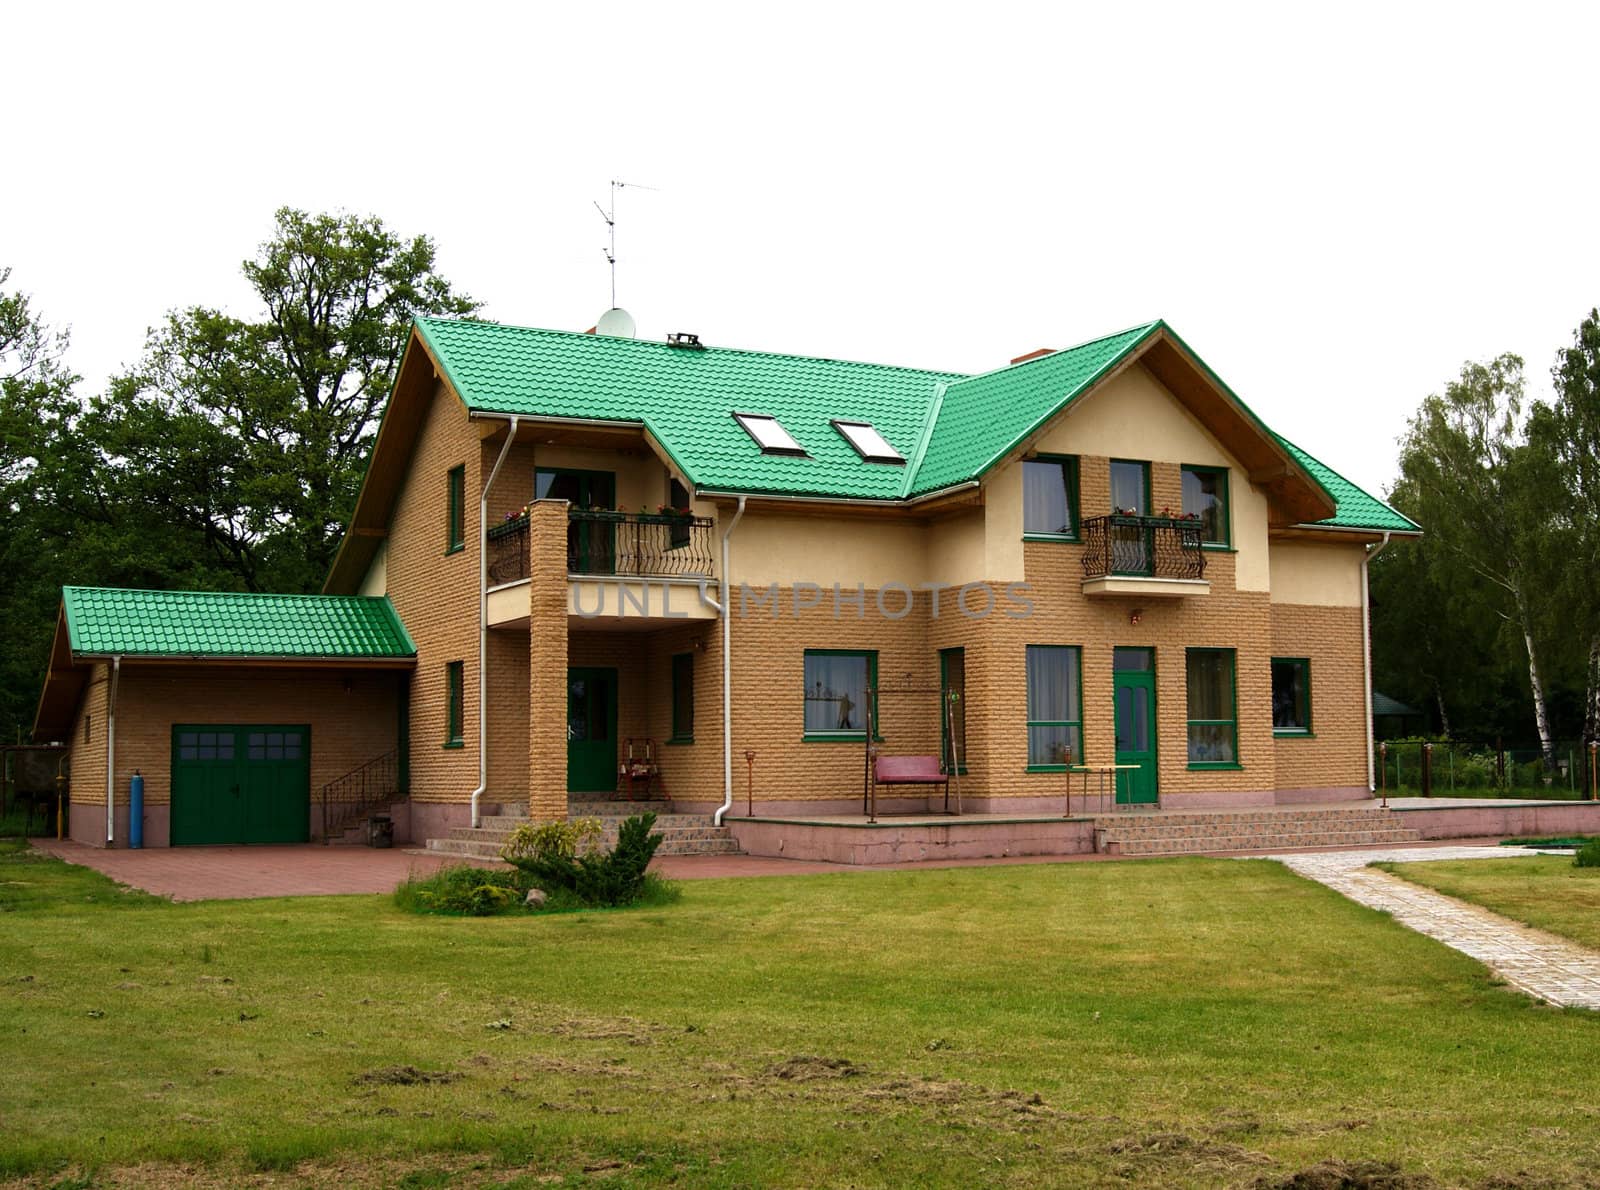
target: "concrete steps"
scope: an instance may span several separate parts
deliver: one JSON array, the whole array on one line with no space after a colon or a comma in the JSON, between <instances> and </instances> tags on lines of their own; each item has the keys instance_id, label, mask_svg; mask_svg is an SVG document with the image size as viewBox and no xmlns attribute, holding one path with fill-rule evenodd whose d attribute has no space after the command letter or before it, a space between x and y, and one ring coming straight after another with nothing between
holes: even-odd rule
<instances>
[{"instance_id":1,"label":"concrete steps","mask_svg":"<svg viewBox=\"0 0 1600 1190\"><path fill-rule=\"evenodd\" d=\"M1324 809L1128 813L1094 819L1095 850L1108 855L1151 856L1258 850L1294 850L1319 847L1342 847L1415 842L1421 833L1402 825L1402 818L1390 810L1369 807L1341 808Z\"/></svg>"},{"instance_id":2,"label":"concrete steps","mask_svg":"<svg viewBox=\"0 0 1600 1190\"><path fill-rule=\"evenodd\" d=\"M729 828L713 826L711 816L670 813L670 803L608 802L591 801L571 804L569 818L598 817L602 824L600 846L608 848L615 844L621 823L627 817L651 811L658 815L652 831L664 837L655 854L665 856L740 854L740 849ZM499 814L483 816L479 828L451 828L445 838L429 838L425 846L429 853L453 855L478 861L499 859L501 850L513 832L533 820L521 815Z\"/></svg>"}]
</instances>

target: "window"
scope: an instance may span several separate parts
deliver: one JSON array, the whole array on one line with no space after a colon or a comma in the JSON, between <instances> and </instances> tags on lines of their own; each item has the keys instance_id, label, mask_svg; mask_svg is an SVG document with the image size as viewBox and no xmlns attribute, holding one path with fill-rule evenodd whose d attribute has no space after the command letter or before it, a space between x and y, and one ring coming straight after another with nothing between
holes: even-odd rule
<instances>
[{"instance_id":1,"label":"window","mask_svg":"<svg viewBox=\"0 0 1600 1190\"><path fill-rule=\"evenodd\" d=\"M463 688L464 664L460 661L446 663L447 705L445 747L463 747Z\"/></svg>"},{"instance_id":2,"label":"window","mask_svg":"<svg viewBox=\"0 0 1600 1190\"><path fill-rule=\"evenodd\" d=\"M1078 461L1075 457L1057 456L1041 456L1023 462L1024 508L1024 536L1076 538L1078 522Z\"/></svg>"},{"instance_id":3,"label":"window","mask_svg":"<svg viewBox=\"0 0 1600 1190\"><path fill-rule=\"evenodd\" d=\"M1080 649L1075 646L1028 645L1026 649L1027 718L1028 745L1027 766L1030 770L1052 771L1083 762L1082 738Z\"/></svg>"},{"instance_id":4,"label":"window","mask_svg":"<svg viewBox=\"0 0 1600 1190\"><path fill-rule=\"evenodd\" d=\"M947 770L951 759L955 760L958 772L965 773L966 767L964 649L958 647L940 650L941 702L939 707L943 762Z\"/></svg>"},{"instance_id":5,"label":"window","mask_svg":"<svg viewBox=\"0 0 1600 1190\"><path fill-rule=\"evenodd\" d=\"M302 736L300 731L251 731L248 736L247 757L251 761L282 760L298 761L302 755Z\"/></svg>"},{"instance_id":6,"label":"window","mask_svg":"<svg viewBox=\"0 0 1600 1190\"><path fill-rule=\"evenodd\" d=\"M904 465L905 459L870 423L834 420L830 423L850 444L864 461L871 462Z\"/></svg>"},{"instance_id":7,"label":"window","mask_svg":"<svg viewBox=\"0 0 1600 1190\"><path fill-rule=\"evenodd\" d=\"M1273 729L1276 735L1309 735L1311 731L1310 663L1307 658L1273 658L1271 664Z\"/></svg>"},{"instance_id":8,"label":"window","mask_svg":"<svg viewBox=\"0 0 1600 1190\"><path fill-rule=\"evenodd\" d=\"M804 656L804 734L806 739L863 739L867 726L867 703L869 687L876 685L877 652L873 651L806 650Z\"/></svg>"},{"instance_id":9,"label":"window","mask_svg":"<svg viewBox=\"0 0 1600 1190\"><path fill-rule=\"evenodd\" d=\"M1238 767L1236 709L1235 651L1231 649L1188 649L1186 655L1187 675L1188 761L1191 768Z\"/></svg>"},{"instance_id":10,"label":"window","mask_svg":"<svg viewBox=\"0 0 1600 1190\"><path fill-rule=\"evenodd\" d=\"M447 483L447 554L464 549L465 465L453 468L448 472Z\"/></svg>"},{"instance_id":11,"label":"window","mask_svg":"<svg viewBox=\"0 0 1600 1190\"><path fill-rule=\"evenodd\" d=\"M1198 515L1201 527L1201 541L1207 545L1225 547L1231 543L1228 502L1228 471L1223 468L1186 466L1182 466L1182 510L1185 516Z\"/></svg>"},{"instance_id":12,"label":"window","mask_svg":"<svg viewBox=\"0 0 1600 1190\"><path fill-rule=\"evenodd\" d=\"M672 721L671 743L693 743L694 729L694 657L692 653L674 654L671 665Z\"/></svg>"},{"instance_id":13,"label":"window","mask_svg":"<svg viewBox=\"0 0 1600 1190\"><path fill-rule=\"evenodd\" d=\"M1119 515L1144 516L1149 514L1150 495L1149 466L1148 462L1112 460L1110 464L1110 480L1112 512Z\"/></svg>"},{"instance_id":14,"label":"window","mask_svg":"<svg viewBox=\"0 0 1600 1190\"><path fill-rule=\"evenodd\" d=\"M685 485L669 475L668 480L668 508L675 511L681 511L691 515L693 511L692 499ZM688 517L674 517L669 527L670 537L670 548L680 548L688 545L691 540L691 527Z\"/></svg>"},{"instance_id":15,"label":"window","mask_svg":"<svg viewBox=\"0 0 1600 1190\"><path fill-rule=\"evenodd\" d=\"M733 417L758 445L764 454L808 457L807 453L779 422L776 418L766 414L734 413Z\"/></svg>"}]
</instances>

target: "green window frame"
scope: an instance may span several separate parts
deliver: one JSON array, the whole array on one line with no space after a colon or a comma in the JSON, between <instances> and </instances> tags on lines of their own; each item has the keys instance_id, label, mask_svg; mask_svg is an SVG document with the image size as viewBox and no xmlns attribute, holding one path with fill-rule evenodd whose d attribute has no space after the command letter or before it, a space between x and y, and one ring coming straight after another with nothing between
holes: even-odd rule
<instances>
[{"instance_id":1,"label":"green window frame","mask_svg":"<svg viewBox=\"0 0 1600 1190\"><path fill-rule=\"evenodd\" d=\"M1152 497L1151 463L1147 460L1137 460L1118 458L1113 458L1108 461L1108 482L1111 495L1111 514L1116 515L1130 515L1147 516L1151 515ZM1116 501L1119 470L1125 478L1131 468L1137 468L1141 490L1139 496L1141 503L1131 514L1121 514Z\"/></svg>"},{"instance_id":2,"label":"green window frame","mask_svg":"<svg viewBox=\"0 0 1600 1190\"><path fill-rule=\"evenodd\" d=\"M1079 457L1070 455L1040 454L1023 461L1024 540L1076 542L1080 540Z\"/></svg>"},{"instance_id":3,"label":"green window frame","mask_svg":"<svg viewBox=\"0 0 1600 1190\"><path fill-rule=\"evenodd\" d=\"M1085 748L1083 732L1082 651L1081 646L1030 644L1025 647L1027 759L1026 772L1063 772L1084 762ZM1069 666L1064 681L1059 673L1052 675L1049 669L1064 662Z\"/></svg>"},{"instance_id":4,"label":"green window frame","mask_svg":"<svg viewBox=\"0 0 1600 1190\"><path fill-rule=\"evenodd\" d=\"M804 742L864 741L866 732L866 691L877 687L878 652L874 650L806 649L803 655L804 696L802 722ZM863 659L865 665L858 700L850 700L850 689L840 684L856 680L847 673L854 666L834 666L832 662L856 658ZM875 727L874 739L882 740L882 726L874 693L871 720ZM847 728L822 726L830 720L853 720L858 717L861 725Z\"/></svg>"},{"instance_id":5,"label":"green window frame","mask_svg":"<svg viewBox=\"0 0 1600 1190\"><path fill-rule=\"evenodd\" d=\"M672 655L671 662L672 728L669 743L680 744L694 742L694 656L691 652Z\"/></svg>"},{"instance_id":6,"label":"green window frame","mask_svg":"<svg viewBox=\"0 0 1600 1190\"><path fill-rule=\"evenodd\" d=\"M464 517L465 497L465 464L450 469L447 476L447 554L463 550L465 542Z\"/></svg>"},{"instance_id":7,"label":"green window frame","mask_svg":"<svg viewBox=\"0 0 1600 1190\"><path fill-rule=\"evenodd\" d=\"M1231 549L1231 510L1229 470L1223 467L1183 464L1181 468L1182 511L1186 517L1192 512L1200 514L1202 525L1202 544L1205 549ZM1216 513L1208 527L1205 513L1214 508ZM1207 492L1204 486L1209 478L1213 491Z\"/></svg>"},{"instance_id":8,"label":"green window frame","mask_svg":"<svg viewBox=\"0 0 1600 1190\"><path fill-rule=\"evenodd\" d=\"M446 736L443 746L447 748L459 748L464 746L464 664L461 660L446 663Z\"/></svg>"},{"instance_id":9,"label":"green window frame","mask_svg":"<svg viewBox=\"0 0 1600 1190\"><path fill-rule=\"evenodd\" d=\"M1310 659L1305 657L1272 657L1271 662L1271 688L1273 732L1276 737L1312 737L1312 695Z\"/></svg>"},{"instance_id":10,"label":"green window frame","mask_svg":"<svg viewBox=\"0 0 1600 1190\"><path fill-rule=\"evenodd\" d=\"M1187 744L1188 769L1195 770L1239 769L1237 718L1237 651L1230 648L1191 648L1186 650Z\"/></svg>"}]
</instances>

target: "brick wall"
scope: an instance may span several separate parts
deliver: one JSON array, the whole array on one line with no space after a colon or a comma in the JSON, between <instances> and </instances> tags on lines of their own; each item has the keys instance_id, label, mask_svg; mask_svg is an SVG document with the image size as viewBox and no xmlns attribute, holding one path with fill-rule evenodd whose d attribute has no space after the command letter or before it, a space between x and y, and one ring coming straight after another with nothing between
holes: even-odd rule
<instances>
[{"instance_id":1,"label":"brick wall","mask_svg":"<svg viewBox=\"0 0 1600 1190\"><path fill-rule=\"evenodd\" d=\"M396 747L398 728L397 693L402 676L392 672L204 666L200 667L148 666L124 662L119 684L117 714L115 797L118 808L118 845L126 842L126 804L130 779L137 770L145 779L146 846L167 846L171 782L172 727L177 724L241 725L255 723L310 726L310 788L315 822L317 797L324 784ZM101 665L83 706L93 714L90 744L82 744L81 709L73 755L72 804L101 807L81 825L74 814L74 838L104 844L105 684Z\"/></svg>"},{"instance_id":2,"label":"brick wall","mask_svg":"<svg viewBox=\"0 0 1600 1190\"><path fill-rule=\"evenodd\" d=\"M465 803L478 782L478 520L483 451L475 424L469 421L458 401L437 386L391 518L387 554L387 592L418 648L418 662L411 688L410 767L414 803ZM447 474L454 466L465 466L464 549L447 555ZM446 748L446 664L463 661L463 747Z\"/></svg>"},{"instance_id":3,"label":"brick wall","mask_svg":"<svg viewBox=\"0 0 1600 1190\"><path fill-rule=\"evenodd\" d=\"M1272 655L1310 659L1312 736L1276 738L1276 785L1282 790L1365 787L1367 775L1363 645L1360 608L1272 604Z\"/></svg>"}]
</instances>

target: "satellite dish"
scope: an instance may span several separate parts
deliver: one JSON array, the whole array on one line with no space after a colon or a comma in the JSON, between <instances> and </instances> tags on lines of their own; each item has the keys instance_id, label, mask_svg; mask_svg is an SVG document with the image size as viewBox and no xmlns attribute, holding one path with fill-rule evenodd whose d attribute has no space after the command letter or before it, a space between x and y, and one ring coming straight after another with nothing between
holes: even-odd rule
<instances>
[{"instance_id":1,"label":"satellite dish","mask_svg":"<svg viewBox=\"0 0 1600 1190\"><path fill-rule=\"evenodd\" d=\"M631 339L636 337L636 327L633 317L625 310L619 307L613 307L601 315L596 324L596 334Z\"/></svg>"}]
</instances>

